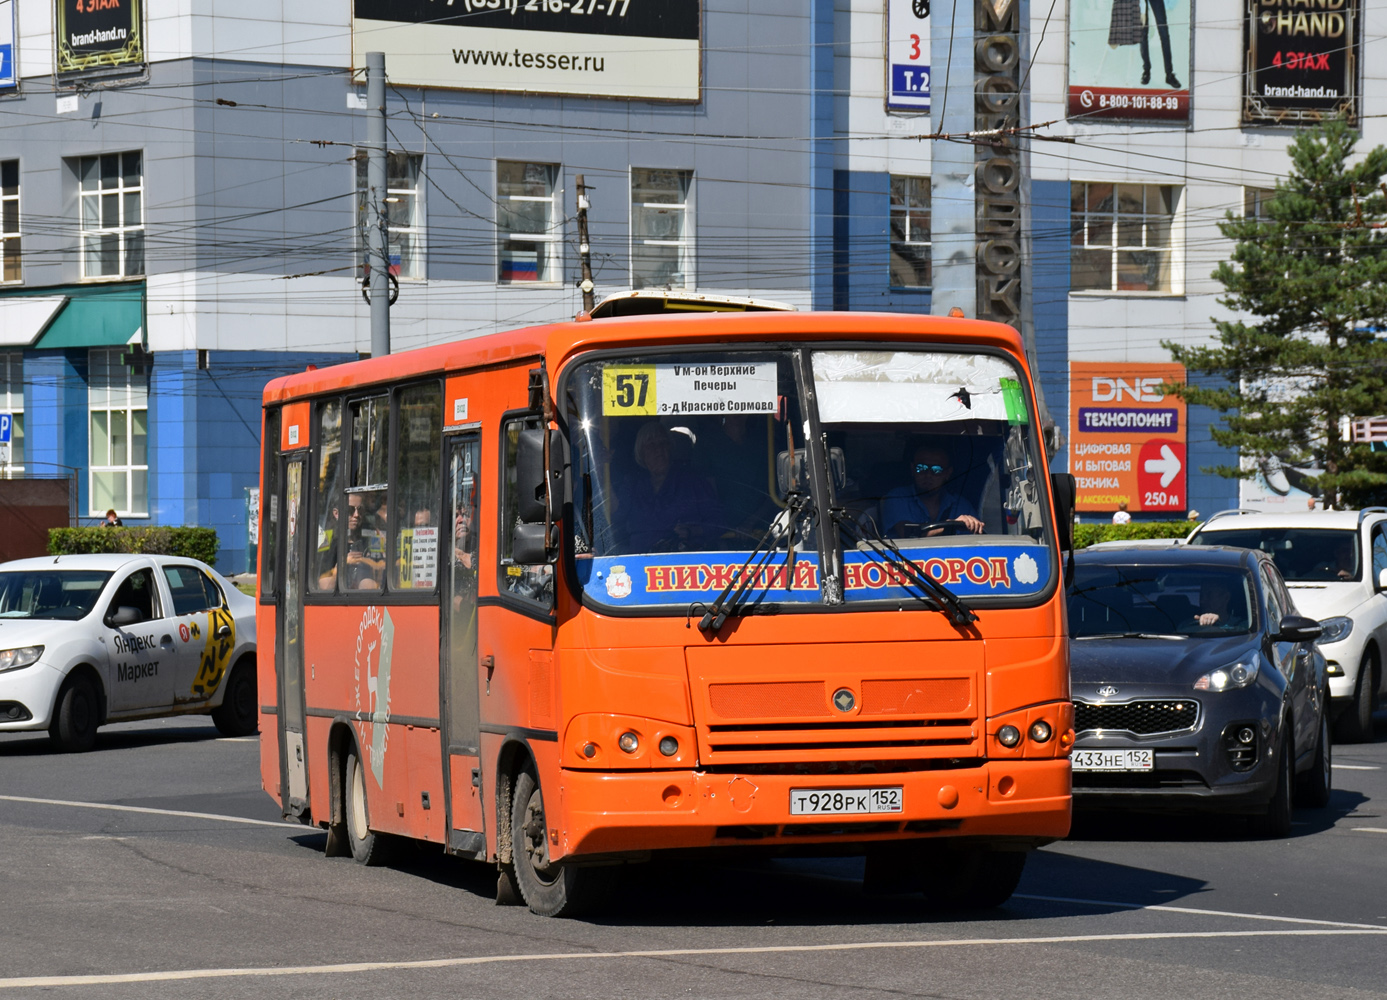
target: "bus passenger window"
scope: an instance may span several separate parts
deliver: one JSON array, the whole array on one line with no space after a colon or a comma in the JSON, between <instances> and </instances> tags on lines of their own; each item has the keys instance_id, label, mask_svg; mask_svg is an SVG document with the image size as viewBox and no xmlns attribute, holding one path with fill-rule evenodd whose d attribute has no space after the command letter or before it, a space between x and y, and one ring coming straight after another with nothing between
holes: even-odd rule
<instances>
[{"instance_id":1,"label":"bus passenger window","mask_svg":"<svg viewBox=\"0 0 1387 1000\"><path fill-rule=\"evenodd\" d=\"M309 571L311 590L329 593L335 589L342 532L340 528L342 511L341 478L342 416L341 402L334 400L319 404L319 433L317 445L314 510L317 530L314 556Z\"/></svg>"},{"instance_id":2,"label":"bus passenger window","mask_svg":"<svg viewBox=\"0 0 1387 1000\"><path fill-rule=\"evenodd\" d=\"M517 565L511 557L514 527L518 522L516 459L520 430L541 427L538 417L527 417L509 421L503 426L502 441L505 454L500 547L500 560L498 586L501 592L539 603L547 607L552 606L554 595L553 568L547 564L533 565Z\"/></svg>"},{"instance_id":3,"label":"bus passenger window","mask_svg":"<svg viewBox=\"0 0 1387 1000\"><path fill-rule=\"evenodd\" d=\"M342 581L342 590L381 590L384 582L386 524L384 517L386 494L384 490L348 492L346 499L347 505L345 575Z\"/></svg>"},{"instance_id":4,"label":"bus passenger window","mask_svg":"<svg viewBox=\"0 0 1387 1000\"><path fill-rule=\"evenodd\" d=\"M436 381L407 388L397 393L398 419L398 452L395 458L395 474L392 480L395 490L394 559L392 586L400 588L431 588L436 585L441 530L437 510L441 492L440 475L441 421L442 401L440 385Z\"/></svg>"}]
</instances>

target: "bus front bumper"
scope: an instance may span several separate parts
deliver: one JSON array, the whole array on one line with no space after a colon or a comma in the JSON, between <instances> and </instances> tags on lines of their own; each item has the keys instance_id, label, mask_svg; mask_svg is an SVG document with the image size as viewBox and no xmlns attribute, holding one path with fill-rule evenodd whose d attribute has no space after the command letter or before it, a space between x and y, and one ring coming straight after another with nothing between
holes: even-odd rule
<instances>
[{"instance_id":1,"label":"bus front bumper","mask_svg":"<svg viewBox=\"0 0 1387 1000\"><path fill-rule=\"evenodd\" d=\"M1068 759L987 761L973 768L850 775L809 775L714 773L693 771L613 772L562 771L560 793L564 826L558 833L563 856L641 854L652 851L751 846L801 848L810 844L834 845L835 851L853 845L925 837L960 837L1043 843L1068 835L1071 814L1070 767ZM899 812L793 814L791 808L792 792L865 791L871 789L901 789Z\"/></svg>"}]
</instances>

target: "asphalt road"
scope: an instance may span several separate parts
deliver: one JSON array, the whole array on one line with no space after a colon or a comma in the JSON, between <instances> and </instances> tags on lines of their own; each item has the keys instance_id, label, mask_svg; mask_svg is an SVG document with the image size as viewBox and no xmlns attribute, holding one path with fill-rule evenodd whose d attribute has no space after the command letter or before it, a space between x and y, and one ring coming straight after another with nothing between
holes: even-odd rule
<instances>
[{"instance_id":1,"label":"asphalt road","mask_svg":"<svg viewBox=\"0 0 1387 1000\"><path fill-rule=\"evenodd\" d=\"M1379 715L1377 743L1337 748L1334 797L1328 810L1300 811L1288 841L1249 841L1240 822L1080 816L1071 839L1034 854L1014 900L990 917L931 912L916 896L864 896L858 861L662 864L634 870L614 909L598 921L548 920L494 902L495 871L420 848L389 867L372 869L322 855L323 835L278 821L277 810L259 787L256 740L224 740L201 718L130 724L103 729L96 753L55 756L42 736L0 736L0 997L163 998L599 997L1074 998L1387 998L1387 717Z\"/></svg>"}]
</instances>

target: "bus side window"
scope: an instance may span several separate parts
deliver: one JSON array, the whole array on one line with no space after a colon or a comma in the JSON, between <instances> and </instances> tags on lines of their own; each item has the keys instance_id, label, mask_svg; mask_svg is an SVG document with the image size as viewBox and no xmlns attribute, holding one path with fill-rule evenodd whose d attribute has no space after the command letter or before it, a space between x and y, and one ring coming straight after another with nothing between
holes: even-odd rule
<instances>
[{"instance_id":1,"label":"bus side window","mask_svg":"<svg viewBox=\"0 0 1387 1000\"><path fill-rule=\"evenodd\" d=\"M330 400L319 405L319 423L314 478L314 515L317 538L309 542L316 550L312 555L308 572L310 590L332 593L336 588L338 564L342 546L343 502L341 489L342 410L340 400Z\"/></svg>"},{"instance_id":2,"label":"bus side window","mask_svg":"<svg viewBox=\"0 0 1387 1000\"><path fill-rule=\"evenodd\" d=\"M394 485L396 509L393 516L393 587L432 589L436 585L441 531L437 507L441 493L440 465L442 397L439 382L407 387L397 394L398 424Z\"/></svg>"},{"instance_id":3,"label":"bus side window","mask_svg":"<svg viewBox=\"0 0 1387 1000\"><path fill-rule=\"evenodd\" d=\"M552 608L554 597L553 567L547 564L531 565L517 565L511 557L514 528L518 521L516 456L520 431L527 428L539 428L541 424L539 417L529 416L507 421L502 428L502 443L504 462L502 479L500 557L498 588L501 593L516 596Z\"/></svg>"}]
</instances>

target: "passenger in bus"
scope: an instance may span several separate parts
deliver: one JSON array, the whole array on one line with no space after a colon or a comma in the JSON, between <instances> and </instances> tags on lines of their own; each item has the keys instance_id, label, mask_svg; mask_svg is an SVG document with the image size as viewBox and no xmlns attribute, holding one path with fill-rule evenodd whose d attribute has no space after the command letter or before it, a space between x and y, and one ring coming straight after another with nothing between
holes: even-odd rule
<instances>
[{"instance_id":1,"label":"passenger in bus","mask_svg":"<svg viewBox=\"0 0 1387 1000\"><path fill-rule=\"evenodd\" d=\"M319 543L316 555L316 567L318 578L318 590L332 591L335 587L338 553L337 536L340 519L339 507L332 506L319 534Z\"/></svg>"},{"instance_id":2,"label":"passenger in bus","mask_svg":"<svg viewBox=\"0 0 1387 1000\"><path fill-rule=\"evenodd\" d=\"M469 606L475 601L477 585L477 537L474 528L476 512L472 501L465 497L460 497L454 516L454 537L452 553L452 604L454 612L460 611L466 602Z\"/></svg>"},{"instance_id":3,"label":"passenger in bus","mask_svg":"<svg viewBox=\"0 0 1387 1000\"><path fill-rule=\"evenodd\" d=\"M384 522L376 520L384 506L385 492L348 495L349 510L347 544L347 589L381 589L386 564Z\"/></svg>"},{"instance_id":4,"label":"passenger in bus","mask_svg":"<svg viewBox=\"0 0 1387 1000\"><path fill-rule=\"evenodd\" d=\"M921 526L948 521L959 521L972 533L983 533L985 527L971 503L959 493L951 457L946 449L930 443L921 443L913 449L908 466L911 483L891 489L881 500L882 524L892 537L921 537ZM940 535L947 529L940 527L923 533L927 535Z\"/></svg>"},{"instance_id":5,"label":"passenger in bus","mask_svg":"<svg viewBox=\"0 0 1387 1000\"><path fill-rule=\"evenodd\" d=\"M635 463L640 471L633 471L617 491L616 528L625 537L620 549L632 552L658 552L696 548L706 543L710 525L717 523L717 498L709 482L686 465L675 464L669 430L652 420L638 430L633 449Z\"/></svg>"}]
</instances>

